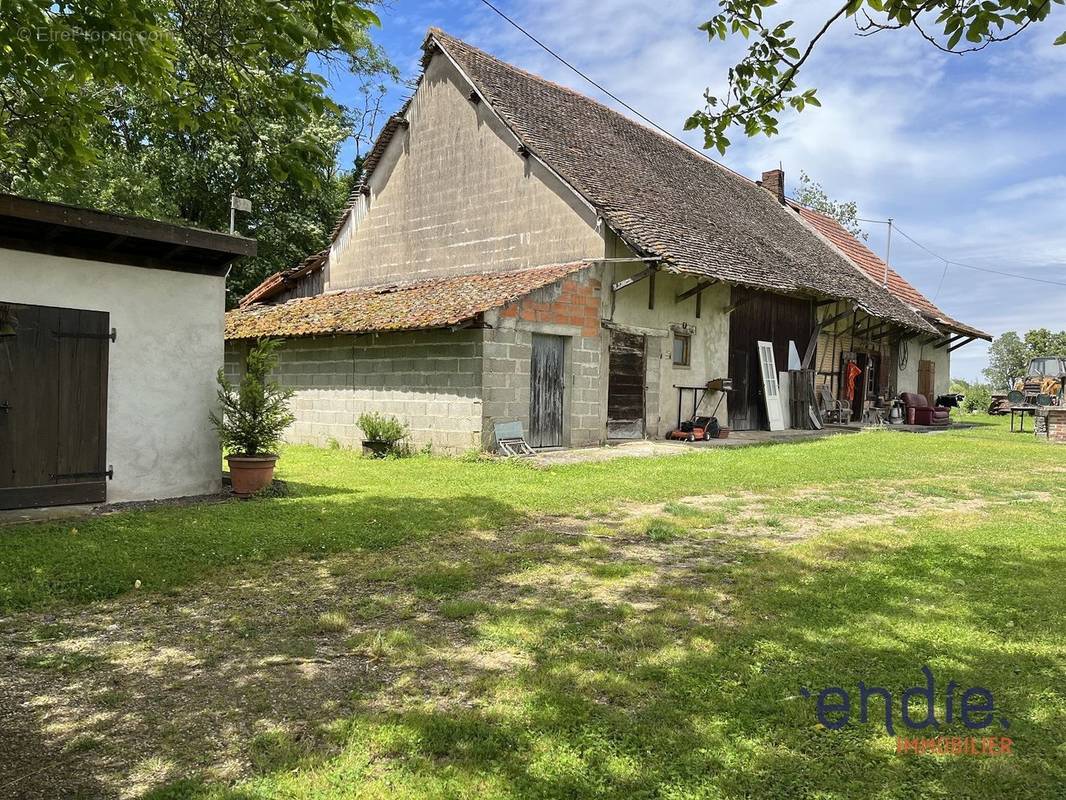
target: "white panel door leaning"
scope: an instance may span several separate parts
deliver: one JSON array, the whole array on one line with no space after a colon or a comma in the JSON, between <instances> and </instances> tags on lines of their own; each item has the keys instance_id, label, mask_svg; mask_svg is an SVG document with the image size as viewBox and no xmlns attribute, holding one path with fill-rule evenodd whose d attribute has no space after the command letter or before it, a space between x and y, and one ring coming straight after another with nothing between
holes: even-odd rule
<instances>
[{"instance_id":1,"label":"white panel door leaning","mask_svg":"<svg viewBox=\"0 0 1066 800\"><path fill-rule=\"evenodd\" d=\"M770 431L778 431L785 430L781 408L781 403L775 359L772 342L757 341L765 399Z\"/></svg>"}]
</instances>

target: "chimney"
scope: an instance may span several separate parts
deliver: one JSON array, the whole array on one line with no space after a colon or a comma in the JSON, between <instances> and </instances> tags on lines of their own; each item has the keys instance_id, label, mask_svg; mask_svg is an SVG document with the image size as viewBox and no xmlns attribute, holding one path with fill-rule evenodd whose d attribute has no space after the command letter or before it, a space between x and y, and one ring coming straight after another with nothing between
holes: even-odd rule
<instances>
[{"instance_id":1,"label":"chimney","mask_svg":"<svg viewBox=\"0 0 1066 800\"><path fill-rule=\"evenodd\" d=\"M785 180L784 172L781 168L762 172L762 177L758 184L770 192L776 197L779 202L783 203L785 194L784 190Z\"/></svg>"}]
</instances>

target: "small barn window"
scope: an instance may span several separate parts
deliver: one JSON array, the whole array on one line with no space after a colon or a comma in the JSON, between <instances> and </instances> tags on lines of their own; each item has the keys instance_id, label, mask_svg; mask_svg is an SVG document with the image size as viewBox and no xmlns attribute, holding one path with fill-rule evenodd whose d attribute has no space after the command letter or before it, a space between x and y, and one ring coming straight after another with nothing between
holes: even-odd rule
<instances>
[{"instance_id":1,"label":"small barn window","mask_svg":"<svg viewBox=\"0 0 1066 800\"><path fill-rule=\"evenodd\" d=\"M673 340L673 364L676 366L690 366L691 335L686 334L674 333Z\"/></svg>"}]
</instances>

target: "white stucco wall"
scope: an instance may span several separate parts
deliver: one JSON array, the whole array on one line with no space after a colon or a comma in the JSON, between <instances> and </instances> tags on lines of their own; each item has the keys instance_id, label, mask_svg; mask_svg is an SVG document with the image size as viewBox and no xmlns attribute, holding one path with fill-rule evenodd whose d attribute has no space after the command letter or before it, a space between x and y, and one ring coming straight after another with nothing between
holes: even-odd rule
<instances>
[{"instance_id":1,"label":"white stucco wall","mask_svg":"<svg viewBox=\"0 0 1066 800\"><path fill-rule=\"evenodd\" d=\"M918 389L918 378L919 362L923 360L932 361L934 365L934 397L928 398L931 402L935 400L935 396L947 393L950 387L950 354L947 347L935 349L933 344L921 345L922 338L914 338L906 341L907 349L907 361L904 369L900 369L898 359L895 364L897 393L909 392L916 393Z\"/></svg>"},{"instance_id":2,"label":"white stucco wall","mask_svg":"<svg viewBox=\"0 0 1066 800\"><path fill-rule=\"evenodd\" d=\"M107 502L156 499L211 493L221 488L221 459L218 439L207 417L216 399L215 375L223 362L224 278L111 264L0 249L0 301L108 312L111 326L117 330L117 341L109 346L107 461L114 469L114 478L107 483Z\"/></svg>"},{"instance_id":3,"label":"white stucco wall","mask_svg":"<svg viewBox=\"0 0 1066 800\"><path fill-rule=\"evenodd\" d=\"M604 271L602 319L647 335L646 436L658 439L677 425L678 390L674 385L702 385L715 378L728 376L729 317L723 311L730 303L730 286L719 282L702 292L700 318L695 317L696 302L694 296L677 303L676 296L698 284L696 276L672 274L662 271L656 276L654 309L648 309L649 283L648 278L612 294L609 284L642 271L646 265L638 263L609 263ZM690 366L674 366L672 357L673 326L688 325L691 336ZM715 412L719 394L709 393L700 409L700 415L710 415L713 410L721 425L728 425L728 401L725 397ZM626 258L635 256L629 248L612 236L608 241L608 257ZM692 392L685 391L681 418L686 420L692 411ZM604 376L607 372L609 336L604 336Z\"/></svg>"}]
</instances>

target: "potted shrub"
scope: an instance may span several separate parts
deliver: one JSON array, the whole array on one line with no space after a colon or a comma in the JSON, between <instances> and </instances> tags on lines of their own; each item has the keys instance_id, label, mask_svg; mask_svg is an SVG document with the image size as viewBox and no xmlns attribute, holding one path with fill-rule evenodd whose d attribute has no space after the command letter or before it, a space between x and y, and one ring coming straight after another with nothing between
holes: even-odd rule
<instances>
[{"instance_id":1,"label":"potted shrub","mask_svg":"<svg viewBox=\"0 0 1066 800\"><path fill-rule=\"evenodd\" d=\"M228 381L222 369L218 373L218 399L222 414L211 413L211 420L218 431L221 443L227 452L226 459L229 465L233 490L238 497L247 498L271 484L277 459L276 449L284 431L294 420L288 406L293 391L269 379L269 374L276 365L281 341L265 339L257 342L248 355L245 373L237 387Z\"/></svg>"},{"instance_id":2,"label":"potted shrub","mask_svg":"<svg viewBox=\"0 0 1066 800\"><path fill-rule=\"evenodd\" d=\"M408 436L408 427L394 417L389 417L376 413L363 413L358 419L358 425L365 435L362 444L364 455L378 458L382 458L390 454L402 454L401 442Z\"/></svg>"}]
</instances>

